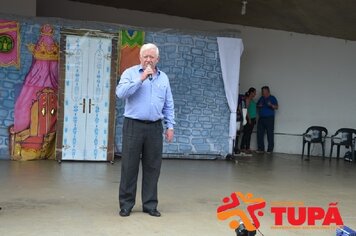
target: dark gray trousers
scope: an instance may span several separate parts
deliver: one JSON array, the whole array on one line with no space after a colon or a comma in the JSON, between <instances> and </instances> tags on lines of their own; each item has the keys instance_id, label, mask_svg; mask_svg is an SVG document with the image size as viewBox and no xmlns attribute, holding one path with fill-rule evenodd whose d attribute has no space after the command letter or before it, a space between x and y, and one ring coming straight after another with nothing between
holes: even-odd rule
<instances>
[{"instance_id":1,"label":"dark gray trousers","mask_svg":"<svg viewBox=\"0 0 356 236\"><path fill-rule=\"evenodd\" d=\"M264 138L265 131L267 131L267 135L268 147L267 151L269 152L273 152L274 146L274 129L275 117L273 116L269 116L271 117L260 117L258 121L257 130L257 136L258 150L261 151L265 151Z\"/></svg>"},{"instance_id":2,"label":"dark gray trousers","mask_svg":"<svg viewBox=\"0 0 356 236\"><path fill-rule=\"evenodd\" d=\"M142 160L142 206L144 210L156 209L158 204L157 188L160 172L162 159L163 137L163 129L162 122L159 122L148 124L127 118L124 119L122 142L121 178L119 192L119 198L120 208L123 209L131 210L135 204L137 184L140 160Z\"/></svg>"}]
</instances>

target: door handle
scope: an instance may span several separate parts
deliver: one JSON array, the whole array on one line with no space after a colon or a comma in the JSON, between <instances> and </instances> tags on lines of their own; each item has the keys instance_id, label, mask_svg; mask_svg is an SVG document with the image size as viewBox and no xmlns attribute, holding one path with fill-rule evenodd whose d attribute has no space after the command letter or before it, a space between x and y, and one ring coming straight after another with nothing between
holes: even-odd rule
<instances>
[{"instance_id":1,"label":"door handle","mask_svg":"<svg viewBox=\"0 0 356 236\"><path fill-rule=\"evenodd\" d=\"M85 102L86 104L85 98L83 98L83 102L79 104L82 105L83 109L83 113L85 113Z\"/></svg>"},{"instance_id":2,"label":"door handle","mask_svg":"<svg viewBox=\"0 0 356 236\"><path fill-rule=\"evenodd\" d=\"M89 99L89 113L91 113L91 99Z\"/></svg>"},{"instance_id":3,"label":"door handle","mask_svg":"<svg viewBox=\"0 0 356 236\"><path fill-rule=\"evenodd\" d=\"M93 106L96 105L91 103L91 99L89 99L89 113L91 113L91 106Z\"/></svg>"}]
</instances>

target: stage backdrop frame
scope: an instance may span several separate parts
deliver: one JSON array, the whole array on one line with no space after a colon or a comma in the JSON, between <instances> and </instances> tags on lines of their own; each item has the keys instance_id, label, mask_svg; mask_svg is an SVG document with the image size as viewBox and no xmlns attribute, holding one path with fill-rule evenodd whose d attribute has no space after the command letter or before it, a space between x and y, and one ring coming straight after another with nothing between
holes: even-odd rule
<instances>
[{"instance_id":1,"label":"stage backdrop frame","mask_svg":"<svg viewBox=\"0 0 356 236\"><path fill-rule=\"evenodd\" d=\"M114 161L115 117L115 92L117 72L118 46L118 34L92 30L69 29L63 28L60 34L60 55L59 102L56 154L56 159L59 161L65 160L84 161ZM70 38L80 40L87 41L89 45L92 40L97 51L83 50L82 57L84 53L89 53L86 58L89 62L93 62L92 67L81 65L77 68L88 70L87 72L82 72L88 77L76 75L81 81L71 81L71 77L67 79L67 73L72 65L68 65L68 57L73 56L73 51L67 50L67 41ZM93 90L77 94L85 85L87 89L91 88ZM67 111L76 125L71 124L66 115ZM71 96L75 96L73 104L68 100ZM69 89L71 84L77 88L74 91ZM101 54L103 50L111 55ZM73 85L74 82L82 84ZM82 126L84 132L80 132ZM101 75L108 76L110 77L101 77ZM106 73L109 68L110 73ZM94 87L89 87L91 83ZM101 43L104 47L100 48Z\"/></svg>"}]
</instances>

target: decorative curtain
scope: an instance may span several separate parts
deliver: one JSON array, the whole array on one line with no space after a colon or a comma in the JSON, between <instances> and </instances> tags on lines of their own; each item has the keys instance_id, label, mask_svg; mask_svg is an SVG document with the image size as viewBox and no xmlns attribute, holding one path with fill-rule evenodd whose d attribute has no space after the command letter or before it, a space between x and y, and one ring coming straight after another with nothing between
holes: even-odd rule
<instances>
[{"instance_id":1,"label":"decorative curtain","mask_svg":"<svg viewBox=\"0 0 356 236\"><path fill-rule=\"evenodd\" d=\"M236 136L236 114L238 99L239 84L240 62L240 58L242 54L243 50L243 43L241 39L236 38L218 37L217 39L221 66L222 74L226 96L228 103L230 111L229 139L229 149L232 153L233 147L233 141Z\"/></svg>"},{"instance_id":2,"label":"decorative curtain","mask_svg":"<svg viewBox=\"0 0 356 236\"><path fill-rule=\"evenodd\" d=\"M59 47L53 36L54 30L51 25L46 24L41 27L40 37L36 44L29 44L28 47L33 56L32 64L25 78L23 86L19 95L15 103L14 114L14 125L10 127L11 143L11 154L13 160L29 160L54 158L55 148L55 141L57 114L58 65Z\"/></svg>"},{"instance_id":3,"label":"decorative curtain","mask_svg":"<svg viewBox=\"0 0 356 236\"><path fill-rule=\"evenodd\" d=\"M33 59L32 64L25 78L21 92L15 104L14 117L14 128L15 132L19 132L30 127L31 117L30 111L33 101L37 99L37 93L45 88L50 88L57 91L58 87L58 68L59 46L53 37L54 29L50 24L42 25L39 39L36 45L30 43L28 46L29 51L33 54Z\"/></svg>"},{"instance_id":4,"label":"decorative curtain","mask_svg":"<svg viewBox=\"0 0 356 236\"><path fill-rule=\"evenodd\" d=\"M145 33L141 31L129 30L122 30L120 33L120 46L119 67L119 76L126 69L132 66L140 63L139 58L139 53L140 49L144 42L145 37Z\"/></svg>"}]
</instances>

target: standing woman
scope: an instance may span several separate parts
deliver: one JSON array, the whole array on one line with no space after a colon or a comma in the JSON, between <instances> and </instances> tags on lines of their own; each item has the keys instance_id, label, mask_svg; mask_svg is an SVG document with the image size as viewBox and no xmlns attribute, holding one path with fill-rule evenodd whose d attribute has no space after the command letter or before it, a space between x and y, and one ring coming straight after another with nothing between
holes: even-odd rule
<instances>
[{"instance_id":1,"label":"standing woman","mask_svg":"<svg viewBox=\"0 0 356 236\"><path fill-rule=\"evenodd\" d=\"M241 142L241 147L240 145L241 152L244 152L248 154L252 153L250 149L250 145L251 135L253 131L254 126L256 123L256 102L253 100L256 95L256 89L252 87L251 87L245 95L245 105L247 109L247 122L243 129L243 134Z\"/></svg>"}]
</instances>

